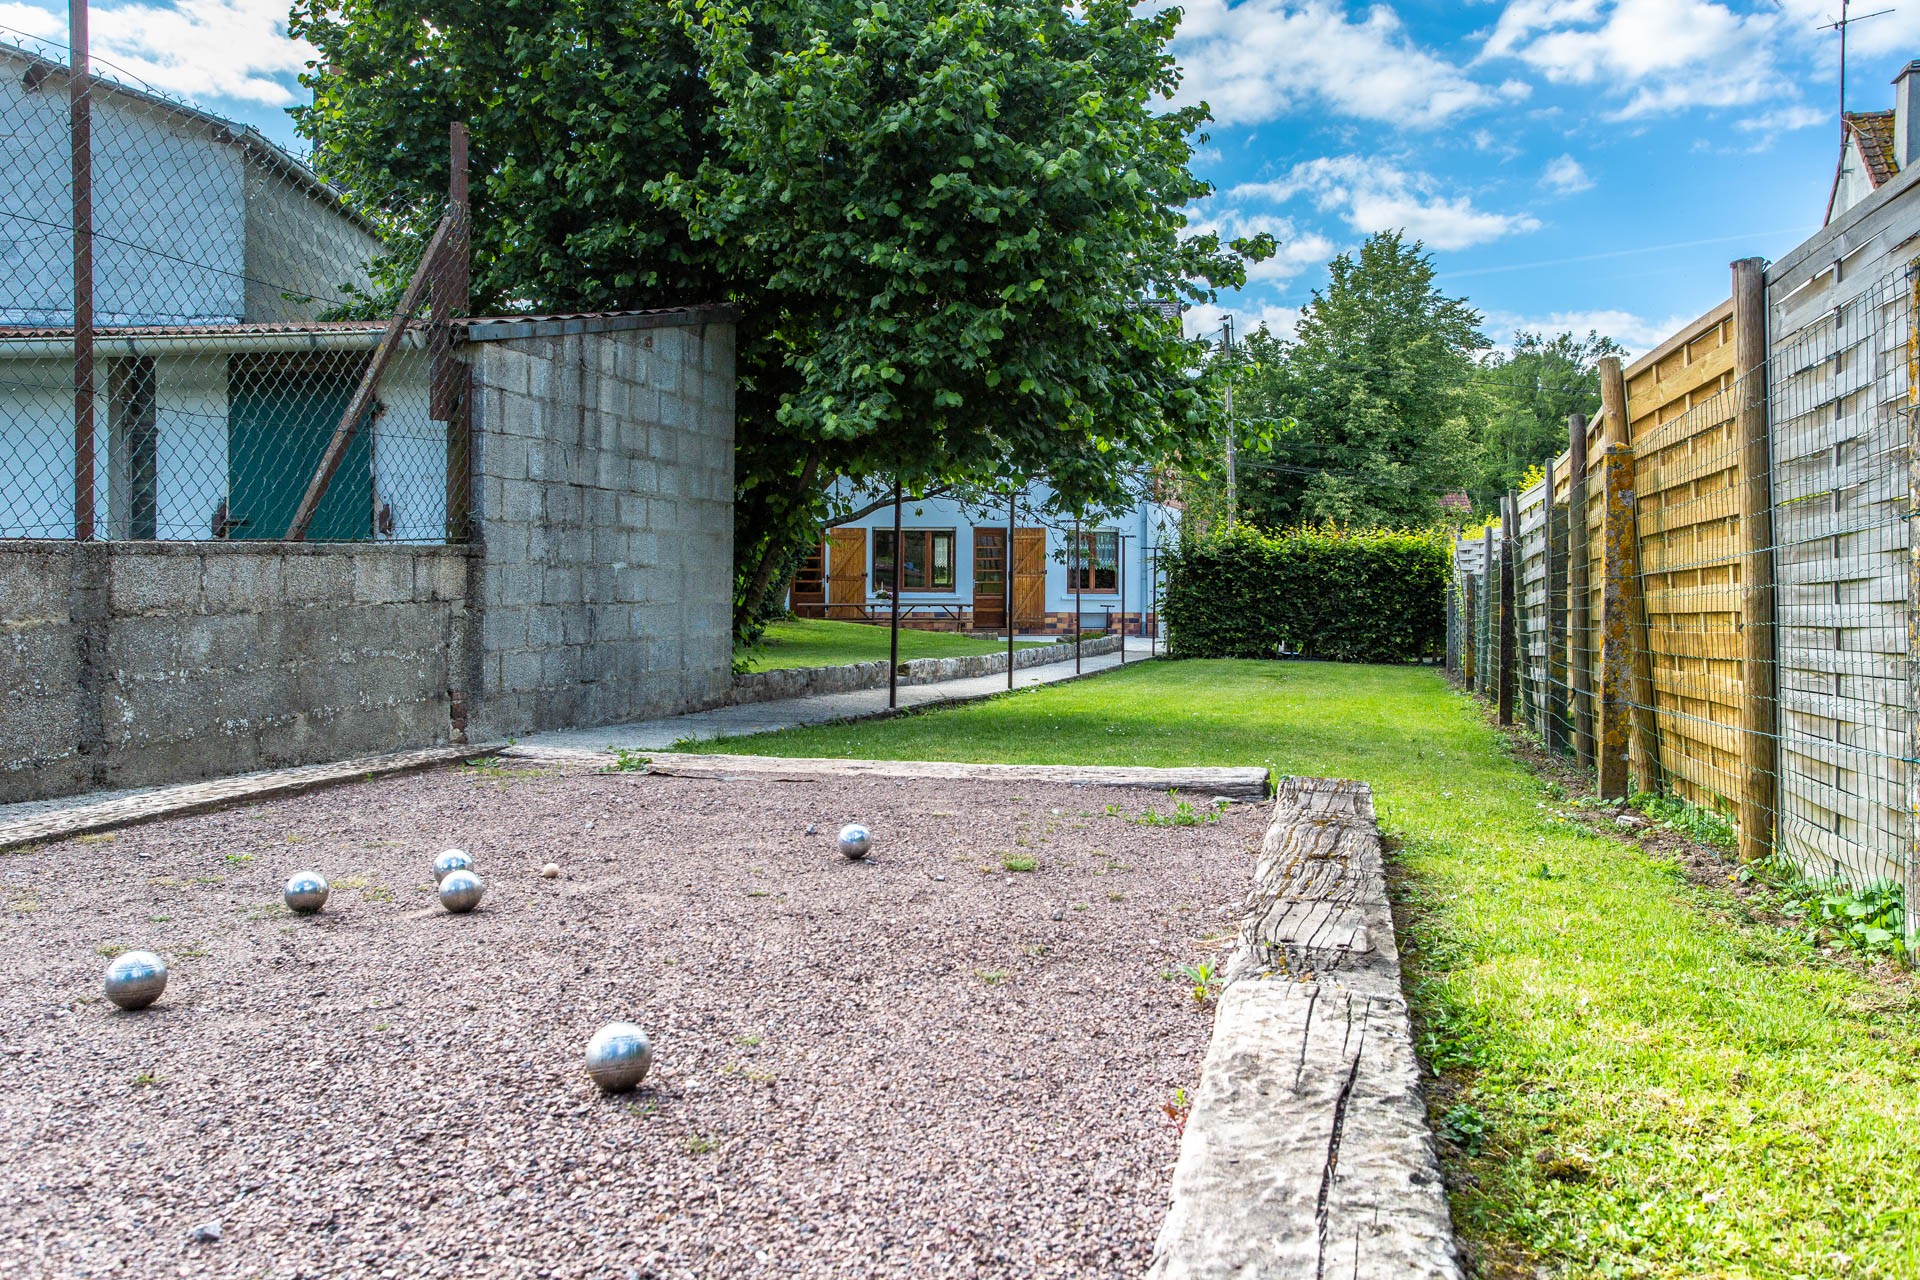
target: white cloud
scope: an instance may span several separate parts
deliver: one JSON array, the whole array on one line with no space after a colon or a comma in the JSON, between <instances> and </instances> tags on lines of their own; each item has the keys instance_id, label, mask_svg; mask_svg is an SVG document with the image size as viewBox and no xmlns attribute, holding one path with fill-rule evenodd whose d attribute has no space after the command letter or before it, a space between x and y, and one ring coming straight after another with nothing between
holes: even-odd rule
<instances>
[{"instance_id":1,"label":"white cloud","mask_svg":"<svg viewBox=\"0 0 1920 1280\"><path fill-rule=\"evenodd\" d=\"M1483 328L1498 346L1509 345L1520 331L1554 336L1568 331L1581 337L1591 331L1615 339L1635 355L1653 349L1697 317L1689 315L1676 315L1650 322L1635 313L1618 309L1593 309L1554 312L1546 315L1529 317L1507 312L1488 314Z\"/></svg>"},{"instance_id":2,"label":"white cloud","mask_svg":"<svg viewBox=\"0 0 1920 1280\"><path fill-rule=\"evenodd\" d=\"M1292 219L1228 206L1194 222L1190 230L1197 235L1216 231L1224 241L1266 233L1273 236L1277 243L1275 255L1261 262L1248 264L1248 283L1275 283L1289 279L1306 270L1323 265L1335 255L1337 248L1333 241L1320 233L1301 230Z\"/></svg>"},{"instance_id":3,"label":"white cloud","mask_svg":"<svg viewBox=\"0 0 1920 1280\"><path fill-rule=\"evenodd\" d=\"M1431 175L1401 168L1389 162L1355 155L1319 158L1295 166L1286 177L1266 183L1244 184L1227 193L1236 202L1263 201L1279 205L1304 196L1321 211L1337 213L1355 230L1364 233L1399 230L1440 251L1460 249L1539 229L1541 223L1530 215L1500 213L1476 208L1468 196L1442 194Z\"/></svg>"},{"instance_id":4,"label":"white cloud","mask_svg":"<svg viewBox=\"0 0 1920 1280\"><path fill-rule=\"evenodd\" d=\"M313 55L312 48L287 34L287 0L180 0L173 4L129 4L94 8L90 13L91 47L102 74L113 76L117 72L166 92L193 99L221 98L281 107L295 102L294 78ZM66 37L65 16L34 5L8 0L0 5L0 25L63 44Z\"/></svg>"},{"instance_id":5,"label":"white cloud","mask_svg":"<svg viewBox=\"0 0 1920 1280\"><path fill-rule=\"evenodd\" d=\"M1591 189L1595 184L1581 164L1569 154L1564 154L1549 162L1542 173L1541 184L1561 194L1574 194Z\"/></svg>"},{"instance_id":6,"label":"white cloud","mask_svg":"<svg viewBox=\"0 0 1920 1280\"><path fill-rule=\"evenodd\" d=\"M1188 338L1212 338L1215 342L1219 341L1224 316L1233 315L1236 343L1264 325L1274 336L1285 339L1292 338L1302 314L1302 308L1266 303L1257 303L1244 306L1225 306L1218 304L1199 304L1184 314L1184 332Z\"/></svg>"},{"instance_id":7,"label":"white cloud","mask_svg":"<svg viewBox=\"0 0 1920 1280\"><path fill-rule=\"evenodd\" d=\"M1472 79L1463 69L1414 43L1392 7L1376 3L1356 21L1337 0L1191 0L1173 46L1186 74L1179 99L1186 104L1205 100L1223 126L1263 123L1313 105L1344 116L1401 126L1432 127L1511 95L1512 82L1498 93Z\"/></svg>"}]
</instances>

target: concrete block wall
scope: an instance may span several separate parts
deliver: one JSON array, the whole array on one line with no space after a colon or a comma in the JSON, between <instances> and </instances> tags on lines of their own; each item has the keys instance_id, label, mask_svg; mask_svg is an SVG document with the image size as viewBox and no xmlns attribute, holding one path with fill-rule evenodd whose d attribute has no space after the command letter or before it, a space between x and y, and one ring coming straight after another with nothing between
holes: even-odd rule
<instances>
[{"instance_id":1,"label":"concrete block wall","mask_svg":"<svg viewBox=\"0 0 1920 1280\"><path fill-rule=\"evenodd\" d=\"M473 720L475 735L498 736L659 716L720 704L728 695L731 667L734 332L732 322L697 311L628 318L605 318L587 333L566 321L497 326L507 336L488 336L489 325L473 325L468 352L475 379L476 510L484 554L474 591L478 618Z\"/></svg>"},{"instance_id":2,"label":"concrete block wall","mask_svg":"<svg viewBox=\"0 0 1920 1280\"><path fill-rule=\"evenodd\" d=\"M272 544L0 541L0 804L101 788L141 786L448 742L454 675L462 666L467 622L465 548Z\"/></svg>"}]
</instances>

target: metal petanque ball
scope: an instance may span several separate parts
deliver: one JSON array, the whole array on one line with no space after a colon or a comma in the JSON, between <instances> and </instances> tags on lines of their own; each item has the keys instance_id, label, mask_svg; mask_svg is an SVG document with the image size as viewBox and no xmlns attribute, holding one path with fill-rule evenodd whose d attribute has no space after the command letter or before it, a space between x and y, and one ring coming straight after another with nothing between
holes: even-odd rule
<instances>
[{"instance_id":1,"label":"metal petanque ball","mask_svg":"<svg viewBox=\"0 0 1920 1280\"><path fill-rule=\"evenodd\" d=\"M289 878L283 890L283 900L288 908L298 914L315 914L323 908L330 892L330 886L324 876L315 871L299 871Z\"/></svg>"},{"instance_id":2,"label":"metal petanque ball","mask_svg":"<svg viewBox=\"0 0 1920 1280\"><path fill-rule=\"evenodd\" d=\"M436 884L443 881L449 874L456 871L471 870L474 864L472 859L464 850L448 849L434 859L433 867Z\"/></svg>"},{"instance_id":3,"label":"metal petanque ball","mask_svg":"<svg viewBox=\"0 0 1920 1280\"><path fill-rule=\"evenodd\" d=\"M451 913L469 913L478 905L485 890L485 885L481 878L471 870L460 869L449 872L440 882L438 892L443 906Z\"/></svg>"},{"instance_id":4,"label":"metal petanque ball","mask_svg":"<svg viewBox=\"0 0 1920 1280\"><path fill-rule=\"evenodd\" d=\"M585 1055L585 1064L588 1075L602 1091L612 1093L629 1091L641 1082L650 1067L652 1052L646 1033L639 1025L628 1022L614 1022L602 1027L589 1040Z\"/></svg>"},{"instance_id":5,"label":"metal petanque ball","mask_svg":"<svg viewBox=\"0 0 1920 1280\"><path fill-rule=\"evenodd\" d=\"M860 860L866 857L871 847L872 839L870 832L863 826L856 824L849 824L841 829L838 838L838 849L843 856L851 860Z\"/></svg>"},{"instance_id":6,"label":"metal petanque ball","mask_svg":"<svg viewBox=\"0 0 1920 1280\"><path fill-rule=\"evenodd\" d=\"M121 1009L136 1010L145 1008L159 999L167 984L168 968L161 956L145 951L128 951L113 959L107 969L104 982L104 995Z\"/></svg>"}]
</instances>

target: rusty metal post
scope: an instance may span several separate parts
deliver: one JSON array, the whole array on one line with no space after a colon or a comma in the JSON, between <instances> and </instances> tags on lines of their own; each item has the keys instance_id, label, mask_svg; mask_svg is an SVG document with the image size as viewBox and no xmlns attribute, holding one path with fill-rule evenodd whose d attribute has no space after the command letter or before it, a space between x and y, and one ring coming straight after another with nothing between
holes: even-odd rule
<instances>
[{"instance_id":1,"label":"rusty metal post","mask_svg":"<svg viewBox=\"0 0 1920 1280\"><path fill-rule=\"evenodd\" d=\"M94 539L96 520L96 420L94 374L94 279L88 0L69 0L70 54L69 98L72 261L73 436L74 440L74 537L82 541Z\"/></svg>"},{"instance_id":2,"label":"rusty metal post","mask_svg":"<svg viewBox=\"0 0 1920 1280\"><path fill-rule=\"evenodd\" d=\"M1125 605L1126 601L1125 584L1126 579L1124 546L1127 536L1116 533L1116 579L1119 590L1119 619L1118 626L1120 643L1119 656L1119 665L1125 665L1126 615Z\"/></svg>"},{"instance_id":3,"label":"rusty metal post","mask_svg":"<svg viewBox=\"0 0 1920 1280\"><path fill-rule=\"evenodd\" d=\"M466 125L456 120L449 125L449 166L448 211L452 224L444 255L430 279L430 304L433 322L428 334L430 357L430 416L446 424L445 525L448 542L465 542L471 537L471 370L454 352L455 322L469 314L471 307L470 293L471 217L469 191L469 137Z\"/></svg>"},{"instance_id":4,"label":"rusty metal post","mask_svg":"<svg viewBox=\"0 0 1920 1280\"><path fill-rule=\"evenodd\" d=\"M1499 667L1496 694L1498 724L1505 726L1513 725L1516 685L1516 641L1517 637L1515 552L1517 545L1517 500L1511 488L1503 501L1500 547L1498 659Z\"/></svg>"},{"instance_id":5,"label":"rusty metal post","mask_svg":"<svg viewBox=\"0 0 1920 1280\"><path fill-rule=\"evenodd\" d=\"M1749 257L1732 263L1737 425L1742 446L1741 531L1742 539L1743 635L1739 854L1747 862L1766 857L1773 850L1777 799L1777 724L1775 595L1768 411L1767 336L1764 260Z\"/></svg>"}]
</instances>

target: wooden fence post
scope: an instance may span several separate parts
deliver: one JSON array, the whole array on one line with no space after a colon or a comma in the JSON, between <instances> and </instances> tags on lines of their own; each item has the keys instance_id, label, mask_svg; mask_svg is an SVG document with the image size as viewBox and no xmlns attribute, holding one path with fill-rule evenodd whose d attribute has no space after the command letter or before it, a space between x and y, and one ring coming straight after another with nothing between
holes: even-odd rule
<instances>
[{"instance_id":1,"label":"wooden fence post","mask_svg":"<svg viewBox=\"0 0 1920 1280\"><path fill-rule=\"evenodd\" d=\"M1593 707L1591 589L1591 553L1588 518L1587 427L1585 416L1577 413L1569 416L1568 536L1567 540L1569 701L1573 723L1573 743L1578 767L1592 771L1596 763Z\"/></svg>"},{"instance_id":2,"label":"wooden fence post","mask_svg":"<svg viewBox=\"0 0 1920 1280\"><path fill-rule=\"evenodd\" d=\"M1778 753L1772 508L1768 419L1768 353L1764 261L1751 257L1732 263L1737 429L1741 444L1741 509L1743 622L1741 749L1742 775L1739 802L1739 854L1743 860L1757 860L1772 852L1776 820Z\"/></svg>"},{"instance_id":3,"label":"wooden fence post","mask_svg":"<svg viewBox=\"0 0 1920 1280\"><path fill-rule=\"evenodd\" d=\"M1605 445L1603 456L1601 672L1598 745L1600 794L1607 798L1628 795L1630 762L1637 790L1659 790L1659 763L1650 660L1641 605L1642 586L1638 570L1633 450L1629 441L1625 383L1619 358L1606 356L1599 365Z\"/></svg>"},{"instance_id":4,"label":"wooden fence post","mask_svg":"<svg viewBox=\"0 0 1920 1280\"><path fill-rule=\"evenodd\" d=\"M1498 652L1499 668L1496 695L1499 725L1513 725L1516 685L1516 597L1517 499L1511 488L1503 501L1500 547L1501 551L1499 586Z\"/></svg>"},{"instance_id":5,"label":"wooden fence post","mask_svg":"<svg viewBox=\"0 0 1920 1280\"><path fill-rule=\"evenodd\" d=\"M1556 584L1564 581L1566 532L1555 538L1556 510L1555 459L1549 458L1546 465L1543 485L1544 597L1543 641L1545 646L1540 710L1542 738L1549 753L1564 751L1566 745L1565 650L1566 614L1558 605L1564 601L1564 587L1556 596Z\"/></svg>"}]
</instances>

